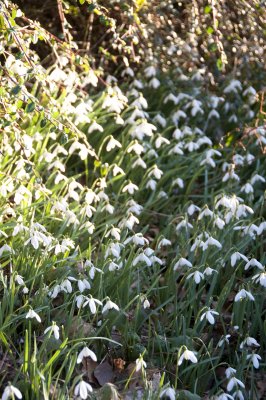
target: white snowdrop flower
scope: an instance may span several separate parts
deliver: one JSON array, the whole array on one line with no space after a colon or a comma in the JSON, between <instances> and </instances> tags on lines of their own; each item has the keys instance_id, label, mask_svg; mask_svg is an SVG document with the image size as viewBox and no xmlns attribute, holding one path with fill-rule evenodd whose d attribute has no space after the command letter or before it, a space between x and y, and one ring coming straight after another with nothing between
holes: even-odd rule
<instances>
[{"instance_id":1,"label":"white snowdrop flower","mask_svg":"<svg viewBox=\"0 0 266 400\"><path fill-rule=\"evenodd\" d=\"M80 309L82 305L86 298L86 296L82 295L78 295L75 300L76 300L76 302L77 308L78 308Z\"/></svg>"},{"instance_id":2,"label":"white snowdrop flower","mask_svg":"<svg viewBox=\"0 0 266 400\"><path fill-rule=\"evenodd\" d=\"M257 235L261 235L264 230L266 230L266 221L263 221L263 223L262 221L258 227L257 231Z\"/></svg>"},{"instance_id":3,"label":"white snowdrop flower","mask_svg":"<svg viewBox=\"0 0 266 400\"><path fill-rule=\"evenodd\" d=\"M133 69L129 67L128 67L122 71L121 76L124 77L126 75L133 77L134 77L135 74L134 73Z\"/></svg>"},{"instance_id":4,"label":"white snowdrop flower","mask_svg":"<svg viewBox=\"0 0 266 400\"><path fill-rule=\"evenodd\" d=\"M154 255L153 254L150 258L150 259L152 263L152 264L157 263L160 265L163 265L164 263L164 261Z\"/></svg>"},{"instance_id":5,"label":"white snowdrop flower","mask_svg":"<svg viewBox=\"0 0 266 400\"><path fill-rule=\"evenodd\" d=\"M209 276L210 276L214 273L217 273L217 271L209 267L208 267L204 270L203 274Z\"/></svg>"},{"instance_id":6,"label":"white snowdrop flower","mask_svg":"<svg viewBox=\"0 0 266 400\"><path fill-rule=\"evenodd\" d=\"M202 102L196 99L192 100L191 104L190 104L192 108L191 109L191 114L194 118L198 113L202 115L204 114L204 112L202 108Z\"/></svg>"},{"instance_id":7,"label":"white snowdrop flower","mask_svg":"<svg viewBox=\"0 0 266 400\"><path fill-rule=\"evenodd\" d=\"M184 136L184 132L183 132L178 128L176 128L173 133L172 135L174 139L179 140L183 138Z\"/></svg>"},{"instance_id":8,"label":"white snowdrop flower","mask_svg":"<svg viewBox=\"0 0 266 400\"><path fill-rule=\"evenodd\" d=\"M131 241L136 245L144 246L144 245L149 243L148 239L144 238L142 234L143 233L137 233L131 237L127 238L124 242L125 245L131 242Z\"/></svg>"},{"instance_id":9,"label":"white snowdrop flower","mask_svg":"<svg viewBox=\"0 0 266 400\"><path fill-rule=\"evenodd\" d=\"M245 386L242 381L238 379L235 377L231 377L227 385L227 391L232 391L235 387L239 388L237 387L245 388Z\"/></svg>"},{"instance_id":10,"label":"white snowdrop flower","mask_svg":"<svg viewBox=\"0 0 266 400\"><path fill-rule=\"evenodd\" d=\"M161 239L157 246L159 250L161 247L167 246L170 246L171 245L171 241L165 238L164 238L162 239Z\"/></svg>"},{"instance_id":11,"label":"white snowdrop flower","mask_svg":"<svg viewBox=\"0 0 266 400\"><path fill-rule=\"evenodd\" d=\"M261 356L255 353L248 355L247 356L247 360L251 360L252 363L254 368L258 369L259 367L259 361L262 359Z\"/></svg>"},{"instance_id":12,"label":"white snowdrop flower","mask_svg":"<svg viewBox=\"0 0 266 400\"><path fill-rule=\"evenodd\" d=\"M139 155L144 152L144 148L140 143L136 142L135 142L130 146L128 147L127 152L129 153L133 151L134 151L136 155Z\"/></svg>"},{"instance_id":13,"label":"white snowdrop flower","mask_svg":"<svg viewBox=\"0 0 266 400\"><path fill-rule=\"evenodd\" d=\"M89 394L93 392L92 386L86 382L82 380L75 386L74 393L75 394L73 395L78 396L83 400L85 400L88 398Z\"/></svg>"},{"instance_id":14,"label":"white snowdrop flower","mask_svg":"<svg viewBox=\"0 0 266 400\"><path fill-rule=\"evenodd\" d=\"M83 278L85 279L81 280L80 279L77 281L79 290L82 294L85 290L87 290L91 289L91 286L87 279Z\"/></svg>"},{"instance_id":15,"label":"white snowdrop flower","mask_svg":"<svg viewBox=\"0 0 266 400\"><path fill-rule=\"evenodd\" d=\"M141 370L142 370L147 367L147 365L142 356L140 356L136 361L136 370L135 368L136 372L137 372Z\"/></svg>"},{"instance_id":16,"label":"white snowdrop flower","mask_svg":"<svg viewBox=\"0 0 266 400\"><path fill-rule=\"evenodd\" d=\"M209 246L214 246L220 249L222 248L222 247L221 243L217 240L211 237L209 237L205 242L201 242L200 244L200 248L201 246L203 251L207 250Z\"/></svg>"},{"instance_id":17,"label":"white snowdrop flower","mask_svg":"<svg viewBox=\"0 0 266 400\"><path fill-rule=\"evenodd\" d=\"M179 178L176 178L172 183L172 185L176 185L180 187L179 188L183 189L184 187L184 183L183 179Z\"/></svg>"},{"instance_id":18,"label":"white snowdrop flower","mask_svg":"<svg viewBox=\"0 0 266 400\"><path fill-rule=\"evenodd\" d=\"M253 187L250 183L246 183L245 185L241 187L241 192L245 192L247 194L254 193L254 191Z\"/></svg>"},{"instance_id":19,"label":"white snowdrop flower","mask_svg":"<svg viewBox=\"0 0 266 400\"><path fill-rule=\"evenodd\" d=\"M178 261L174 266L174 271L178 270L178 269L183 267L184 266L191 268L192 268L192 266L191 262L186 259L182 257L178 260Z\"/></svg>"},{"instance_id":20,"label":"white snowdrop flower","mask_svg":"<svg viewBox=\"0 0 266 400\"><path fill-rule=\"evenodd\" d=\"M137 98L131 103L132 108L133 107L137 107L137 109L136 114L137 114L142 118L148 116L148 113L143 112L141 109L146 109L148 106L148 104L147 100L143 97L143 95L138 92Z\"/></svg>"},{"instance_id":21,"label":"white snowdrop flower","mask_svg":"<svg viewBox=\"0 0 266 400\"><path fill-rule=\"evenodd\" d=\"M134 126L130 132L130 135L134 138L136 138L141 141L144 139L144 136L152 137L153 135L153 131L155 131L158 129L153 124L149 123L145 120L142 120L144 121Z\"/></svg>"},{"instance_id":22,"label":"white snowdrop flower","mask_svg":"<svg viewBox=\"0 0 266 400\"><path fill-rule=\"evenodd\" d=\"M168 145L169 143L170 145L170 141L162 136L160 135L156 138L155 142L155 146L157 150L158 149L164 144Z\"/></svg>"},{"instance_id":23,"label":"white snowdrop flower","mask_svg":"<svg viewBox=\"0 0 266 400\"><path fill-rule=\"evenodd\" d=\"M211 119L220 119L220 115L217 111L217 110L212 109L209 113L207 118L208 120Z\"/></svg>"},{"instance_id":24,"label":"white snowdrop flower","mask_svg":"<svg viewBox=\"0 0 266 400\"><path fill-rule=\"evenodd\" d=\"M214 325L215 321L214 315L219 315L219 313L214 310L209 309L201 315L200 320L201 321L203 321L204 318L207 319L208 322L212 325Z\"/></svg>"},{"instance_id":25,"label":"white snowdrop flower","mask_svg":"<svg viewBox=\"0 0 266 400\"><path fill-rule=\"evenodd\" d=\"M95 353L86 346L87 347L84 347L78 355L77 360L77 364L80 364L82 362L83 358L90 357L93 361L97 362L97 357Z\"/></svg>"},{"instance_id":26,"label":"white snowdrop flower","mask_svg":"<svg viewBox=\"0 0 266 400\"><path fill-rule=\"evenodd\" d=\"M148 299L145 299L142 304L144 309L150 308L150 303Z\"/></svg>"},{"instance_id":27,"label":"white snowdrop flower","mask_svg":"<svg viewBox=\"0 0 266 400\"><path fill-rule=\"evenodd\" d=\"M240 347L241 351L243 349L245 345L248 346L252 346L259 347L260 345L256 340L255 338L250 337L246 337L245 340L240 343Z\"/></svg>"},{"instance_id":28,"label":"white snowdrop flower","mask_svg":"<svg viewBox=\"0 0 266 400\"><path fill-rule=\"evenodd\" d=\"M188 215L192 216L194 213L201 210L199 207L193 204L192 204L188 207L187 211Z\"/></svg>"},{"instance_id":29,"label":"white snowdrop flower","mask_svg":"<svg viewBox=\"0 0 266 400\"><path fill-rule=\"evenodd\" d=\"M151 266L152 264L151 260L144 254L146 253L141 253L135 257L133 261L132 265L135 266L140 262L145 262L147 266Z\"/></svg>"},{"instance_id":30,"label":"white snowdrop flower","mask_svg":"<svg viewBox=\"0 0 266 400\"><path fill-rule=\"evenodd\" d=\"M109 203L108 203L102 208L103 212L104 210L108 212L109 214L113 214L114 212L114 206L113 206Z\"/></svg>"},{"instance_id":31,"label":"white snowdrop flower","mask_svg":"<svg viewBox=\"0 0 266 400\"><path fill-rule=\"evenodd\" d=\"M257 283L258 283L262 286L266 288L266 272L262 272L261 274L257 274L252 277L252 281L253 280Z\"/></svg>"},{"instance_id":32,"label":"white snowdrop flower","mask_svg":"<svg viewBox=\"0 0 266 400\"><path fill-rule=\"evenodd\" d=\"M239 400L245 400L244 396L241 390L236 390L233 394L233 398Z\"/></svg>"},{"instance_id":33,"label":"white snowdrop flower","mask_svg":"<svg viewBox=\"0 0 266 400\"><path fill-rule=\"evenodd\" d=\"M247 154L245 158L247 162L249 165L252 164L253 161L255 160L255 156L251 154Z\"/></svg>"},{"instance_id":34,"label":"white snowdrop flower","mask_svg":"<svg viewBox=\"0 0 266 400\"><path fill-rule=\"evenodd\" d=\"M111 261L108 267L109 271L112 272L116 270L118 270L122 268L122 263L120 263L118 264L112 261Z\"/></svg>"},{"instance_id":35,"label":"white snowdrop flower","mask_svg":"<svg viewBox=\"0 0 266 400\"><path fill-rule=\"evenodd\" d=\"M154 191L156 190L157 182L155 180L151 179L146 183L146 186L144 186L148 189L152 189L150 190Z\"/></svg>"},{"instance_id":36,"label":"white snowdrop flower","mask_svg":"<svg viewBox=\"0 0 266 400\"><path fill-rule=\"evenodd\" d=\"M163 171L161 170L155 165L151 171L149 172L148 176L153 176L157 179L159 180L162 176L163 175Z\"/></svg>"},{"instance_id":37,"label":"white snowdrop flower","mask_svg":"<svg viewBox=\"0 0 266 400\"><path fill-rule=\"evenodd\" d=\"M119 243L113 243L115 242L111 243L110 244L107 249L105 254L105 258L106 258L110 255L112 255L116 258L120 258L121 248Z\"/></svg>"},{"instance_id":38,"label":"white snowdrop flower","mask_svg":"<svg viewBox=\"0 0 266 400\"><path fill-rule=\"evenodd\" d=\"M115 139L113 138L115 137L111 136L109 141L108 142L106 147L106 151L109 152L113 149L117 147L120 148L122 147L121 143Z\"/></svg>"},{"instance_id":39,"label":"white snowdrop flower","mask_svg":"<svg viewBox=\"0 0 266 400\"><path fill-rule=\"evenodd\" d=\"M181 355L178 361L178 365L180 366L183 362L185 360L191 361L193 363L197 363L198 361L197 356L196 358L195 352L188 350L185 346L185 349L183 353Z\"/></svg>"},{"instance_id":40,"label":"white snowdrop flower","mask_svg":"<svg viewBox=\"0 0 266 400\"><path fill-rule=\"evenodd\" d=\"M199 221L200 220L204 217L212 217L213 215L213 213L208 207L207 205L201 212L198 217Z\"/></svg>"},{"instance_id":41,"label":"white snowdrop flower","mask_svg":"<svg viewBox=\"0 0 266 400\"><path fill-rule=\"evenodd\" d=\"M236 295L234 299L235 302L241 301L245 298L246 298L252 301L255 301L255 299L252 294L244 289L243 289L239 291Z\"/></svg>"},{"instance_id":42,"label":"white snowdrop flower","mask_svg":"<svg viewBox=\"0 0 266 400\"><path fill-rule=\"evenodd\" d=\"M56 324L56 322L53 322L51 326L45 329L44 334L49 333L47 332L51 332L54 336L56 340L58 340L60 336L59 333L59 328Z\"/></svg>"},{"instance_id":43,"label":"white snowdrop flower","mask_svg":"<svg viewBox=\"0 0 266 400\"><path fill-rule=\"evenodd\" d=\"M254 267L254 266L262 270L264 269L263 265L257 260L254 258L253 258L246 263L248 264L246 264L244 269L247 270L248 270L250 266Z\"/></svg>"},{"instance_id":44,"label":"white snowdrop flower","mask_svg":"<svg viewBox=\"0 0 266 400\"><path fill-rule=\"evenodd\" d=\"M261 182L265 183L265 178L260 175L256 174L251 178L250 183L251 181L251 185L253 185L257 182L259 182L257 181Z\"/></svg>"},{"instance_id":45,"label":"white snowdrop flower","mask_svg":"<svg viewBox=\"0 0 266 400\"><path fill-rule=\"evenodd\" d=\"M120 174L123 175L125 175L125 173L122 168L121 168L117 165L115 164L113 167L113 176L116 176Z\"/></svg>"},{"instance_id":46,"label":"white snowdrop flower","mask_svg":"<svg viewBox=\"0 0 266 400\"><path fill-rule=\"evenodd\" d=\"M139 166L143 168L143 169L147 169L147 165L144 161L144 160L139 157L138 157L136 161L132 164L132 167L133 169Z\"/></svg>"},{"instance_id":47,"label":"white snowdrop flower","mask_svg":"<svg viewBox=\"0 0 266 400\"><path fill-rule=\"evenodd\" d=\"M229 340L231 336L232 335L228 334L224 336L221 336L223 337L219 340L218 345L218 347L222 347L224 344L225 343L229 344Z\"/></svg>"},{"instance_id":48,"label":"white snowdrop flower","mask_svg":"<svg viewBox=\"0 0 266 400\"><path fill-rule=\"evenodd\" d=\"M233 367L228 367L225 371L226 378L228 379L235 375L236 373L236 369L232 368Z\"/></svg>"},{"instance_id":49,"label":"white snowdrop flower","mask_svg":"<svg viewBox=\"0 0 266 400\"><path fill-rule=\"evenodd\" d=\"M233 92L233 93L238 94L238 92L242 91L242 85L240 81L235 79L232 79L229 84L225 87L226 88L222 91L226 94Z\"/></svg>"},{"instance_id":50,"label":"white snowdrop flower","mask_svg":"<svg viewBox=\"0 0 266 400\"><path fill-rule=\"evenodd\" d=\"M156 76L156 68L152 65L150 66L146 68L145 67L144 73L146 78L148 78Z\"/></svg>"},{"instance_id":51,"label":"white snowdrop flower","mask_svg":"<svg viewBox=\"0 0 266 400\"><path fill-rule=\"evenodd\" d=\"M30 319L28 318L32 319L34 318L40 323L41 323L41 319L40 317L34 310L30 309L26 315L26 319Z\"/></svg>"},{"instance_id":52,"label":"white snowdrop flower","mask_svg":"<svg viewBox=\"0 0 266 400\"><path fill-rule=\"evenodd\" d=\"M176 398L176 393L174 389L170 387L169 388L163 389L160 395L160 399L161 398L165 397L171 400L175 400Z\"/></svg>"},{"instance_id":53,"label":"white snowdrop flower","mask_svg":"<svg viewBox=\"0 0 266 400\"><path fill-rule=\"evenodd\" d=\"M53 299L56 298L61 291L61 287L60 285L56 285L53 289L54 290L49 291L48 295Z\"/></svg>"},{"instance_id":54,"label":"white snowdrop flower","mask_svg":"<svg viewBox=\"0 0 266 400\"><path fill-rule=\"evenodd\" d=\"M118 241L120 240L120 236L121 230L119 228L113 227L112 226L111 230L106 233L106 237L109 237L110 235L116 239Z\"/></svg>"},{"instance_id":55,"label":"white snowdrop flower","mask_svg":"<svg viewBox=\"0 0 266 400\"><path fill-rule=\"evenodd\" d=\"M159 124L164 128L165 127L167 122L166 119L159 114L157 114L153 119L153 121L158 123Z\"/></svg>"},{"instance_id":56,"label":"white snowdrop flower","mask_svg":"<svg viewBox=\"0 0 266 400\"><path fill-rule=\"evenodd\" d=\"M151 88L156 89L160 86L160 82L158 78L155 77L153 78L149 81L149 87L153 87Z\"/></svg>"},{"instance_id":57,"label":"white snowdrop flower","mask_svg":"<svg viewBox=\"0 0 266 400\"><path fill-rule=\"evenodd\" d=\"M215 400L234 400L234 397L229 394L225 393L223 393L219 394L219 395L215 397Z\"/></svg>"},{"instance_id":58,"label":"white snowdrop flower","mask_svg":"<svg viewBox=\"0 0 266 400\"><path fill-rule=\"evenodd\" d=\"M244 165L244 157L239 154L234 154L232 158L233 164L241 166Z\"/></svg>"},{"instance_id":59,"label":"white snowdrop flower","mask_svg":"<svg viewBox=\"0 0 266 400\"><path fill-rule=\"evenodd\" d=\"M105 304L102 310L102 312L103 314L108 311L112 309L119 311L119 309L118 305L113 302L109 299Z\"/></svg>"},{"instance_id":60,"label":"white snowdrop flower","mask_svg":"<svg viewBox=\"0 0 266 400\"><path fill-rule=\"evenodd\" d=\"M189 152L191 152L195 151L199 149L199 145L197 143L190 141L192 142L187 143L185 146L186 150L187 148Z\"/></svg>"},{"instance_id":61,"label":"white snowdrop flower","mask_svg":"<svg viewBox=\"0 0 266 400\"><path fill-rule=\"evenodd\" d=\"M163 103L165 104L170 101L171 101L176 104L177 97L173 94L171 93L167 95L164 99Z\"/></svg>"},{"instance_id":62,"label":"white snowdrop flower","mask_svg":"<svg viewBox=\"0 0 266 400\"><path fill-rule=\"evenodd\" d=\"M5 387L3 394L1 398L2 400L6 400L10 399L14 400L15 398L22 399L22 394L19 389L14 386L10 384L9 385Z\"/></svg>"},{"instance_id":63,"label":"white snowdrop flower","mask_svg":"<svg viewBox=\"0 0 266 400\"><path fill-rule=\"evenodd\" d=\"M135 224L139 224L139 219L133 215L131 214L125 219L123 219L119 225L122 228L129 228L127 229L132 230Z\"/></svg>"},{"instance_id":64,"label":"white snowdrop flower","mask_svg":"<svg viewBox=\"0 0 266 400\"><path fill-rule=\"evenodd\" d=\"M87 305L89 305L90 310L92 314L95 314L97 310L96 305L97 304L102 306L102 302L97 299L90 297L91 298L87 298L84 302L82 307L84 308Z\"/></svg>"},{"instance_id":65,"label":"white snowdrop flower","mask_svg":"<svg viewBox=\"0 0 266 400\"><path fill-rule=\"evenodd\" d=\"M132 195L134 194L134 192L138 190L138 186L134 184L131 182L129 183L125 186L124 187L122 190L123 193L127 192Z\"/></svg>"},{"instance_id":66,"label":"white snowdrop flower","mask_svg":"<svg viewBox=\"0 0 266 400\"><path fill-rule=\"evenodd\" d=\"M20 275L16 275L15 280L18 285L25 285L25 283L22 276Z\"/></svg>"},{"instance_id":67,"label":"white snowdrop flower","mask_svg":"<svg viewBox=\"0 0 266 400\"><path fill-rule=\"evenodd\" d=\"M198 284L202 281L200 280L204 280L204 277L203 273L200 272L200 271L196 271L194 272L189 274L186 279L188 279L193 278L196 284Z\"/></svg>"},{"instance_id":68,"label":"white snowdrop flower","mask_svg":"<svg viewBox=\"0 0 266 400\"><path fill-rule=\"evenodd\" d=\"M184 219L184 220L181 221L176 227L176 231L179 232L182 228L183 230L183 228L187 230L189 229L193 229L193 225L189 223L189 222Z\"/></svg>"},{"instance_id":69,"label":"white snowdrop flower","mask_svg":"<svg viewBox=\"0 0 266 400\"><path fill-rule=\"evenodd\" d=\"M23 294L28 294L29 293L29 289L25 286L24 287L22 290Z\"/></svg>"},{"instance_id":70,"label":"white snowdrop flower","mask_svg":"<svg viewBox=\"0 0 266 400\"><path fill-rule=\"evenodd\" d=\"M244 255L238 252L234 252L231 256L231 266L234 267L237 261L241 259L242 259L246 262L248 262L248 258Z\"/></svg>"},{"instance_id":71,"label":"white snowdrop flower","mask_svg":"<svg viewBox=\"0 0 266 400\"><path fill-rule=\"evenodd\" d=\"M221 217L216 217L214 220L214 225L215 225L221 230L223 229L225 225L225 221L220 218Z\"/></svg>"},{"instance_id":72,"label":"white snowdrop flower","mask_svg":"<svg viewBox=\"0 0 266 400\"><path fill-rule=\"evenodd\" d=\"M93 121L90 125L88 130L88 134L93 133L91 132L96 131L103 132L104 131L103 127L95 121Z\"/></svg>"},{"instance_id":73,"label":"white snowdrop flower","mask_svg":"<svg viewBox=\"0 0 266 400\"><path fill-rule=\"evenodd\" d=\"M61 286L60 284L61 290L62 290L67 293L72 293L72 285L70 280L69 279L65 279L61 284Z\"/></svg>"}]
</instances>

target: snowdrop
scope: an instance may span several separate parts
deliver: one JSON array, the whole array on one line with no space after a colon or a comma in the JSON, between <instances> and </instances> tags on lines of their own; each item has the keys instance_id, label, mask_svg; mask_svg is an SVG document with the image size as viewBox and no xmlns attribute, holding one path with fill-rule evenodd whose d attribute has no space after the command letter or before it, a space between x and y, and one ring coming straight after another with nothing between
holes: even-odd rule
<instances>
[{"instance_id":1,"label":"snowdrop","mask_svg":"<svg viewBox=\"0 0 266 400\"><path fill-rule=\"evenodd\" d=\"M103 314L112 309L119 311L119 309L118 305L113 302L109 299L108 299L105 304L102 310L102 312Z\"/></svg>"},{"instance_id":2,"label":"snowdrop","mask_svg":"<svg viewBox=\"0 0 266 400\"><path fill-rule=\"evenodd\" d=\"M260 347L259 346L261 345L255 340L257 339L250 337L246 337L245 340L240 343L240 347L241 351L243 349L245 345L248 346Z\"/></svg>"},{"instance_id":3,"label":"snowdrop","mask_svg":"<svg viewBox=\"0 0 266 400\"><path fill-rule=\"evenodd\" d=\"M231 377L227 385L227 391L232 391L235 387L239 388L237 387L245 388L245 386L242 381L238 379L235 377Z\"/></svg>"},{"instance_id":4,"label":"snowdrop","mask_svg":"<svg viewBox=\"0 0 266 400\"><path fill-rule=\"evenodd\" d=\"M189 274L186 279L188 279L193 278L196 284L198 284L202 281L200 280L204 280L204 274L199 271L195 271L195 272Z\"/></svg>"},{"instance_id":5,"label":"snowdrop","mask_svg":"<svg viewBox=\"0 0 266 400\"><path fill-rule=\"evenodd\" d=\"M241 259L245 261L246 262L248 262L248 258L244 255L239 252L234 252L231 256L231 266L234 267L237 261Z\"/></svg>"},{"instance_id":6,"label":"snowdrop","mask_svg":"<svg viewBox=\"0 0 266 400\"><path fill-rule=\"evenodd\" d=\"M219 340L218 345L218 347L222 347L225 343L229 344L229 340L231 336L232 335L228 334L224 336Z\"/></svg>"},{"instance_id":7,"label":"snowdrop","mask_svg":"<svg viewBox=\"0 0 266 400\"><path fill-rule=\"evenodd\" d=\"M77 281L78 287L80 292L83 293L87 288L87 290L91 289L91 286L87 279L83 278L85 279L80 279Z\"/></svg>"},{"instance_id":8,"label":"snowdrop","mask_svg":"<svg viewBox=\"0 0 266 400\"><path fill-rule=\"evenodd\" d=\"M84 302L82 307L84 308L87 305L89 305L90 310L92 314L95 314L97 310L96 308L96 304L101 305L102 307L102 302L97 299L94 298L90 296L89 298L86 298Z\"/></svg>"},{"instance_id":9,"label":"snowdrop","mask_svg":"<svg viewBox=\"0 0 266 400\"><path fill-rule=\"evenodd\" d=\"M132 265L135 266L140 262L145 262L147 266L151 266L152 264L151 260L144 254L146 253L141 253L135 257L133 261Z\"/></svg>"},{"instance_id":10,"label":"snowdrop","mask_svg":"<svg viewBox=\"0 0 266 400\"><path fill-rule=\"evenodd\" d=\"M219 313L214 310L209 309L203 313L200 318L200 321L203 321L205 319L212 325L214 325L215 321L214 315L219 315Z\"/></svg>"},{"instance_id":11,"label":"snowdrop","mask_svg":"<svg viewBox=\"0 0 266 400\"><path fill-rule=\"evenodd\" d=\"M30 309L26 315L26 319L32 319L34 318L38 321L37 322L41 323L41 319L40 317L34 310Z\"/></svg>"},{"instance_id":12,"label":"snowdrop","mask_svg":"<svg viewBox=\"0 0 266 400\"><path fill-rule=\"evenodd\" d=\"M255 353L247 355L247 360L250 360L252 363L254 368L258 369L260 365L259 364L259 363L261 360L262 359L261 356Z\"/></svg>"},{"instance_id":13,"label":"snowdrop","mask_svg":"<svg viewBox=\"0 0 266 400\"><path fill-rule=\"evenodd\" d=\"M174 268L173 267L174 271L175 271L184 266L191 268L192 268L192 266L191 262L186 259L182 257L177 261L179 262L175 263Z\"/></svg>"},{"instance_id":14,"label":"snowdrop","mask_svg":"<svg viewBox=\"0 0 266 400\"><path fill-rule=\"evenodd\" d=\"M56 324L56 322L53 322L52 325L44 330L44 334L49 333L54 334L55 339L58 340L60 335L59 334L59 328Z\"/></svg>"},{"instance_id":15,"label":"snowdrop","mask_svg":"<svg viewBox=\"0 0 266 400\"><path fill-rule=\"evenodd\" d=\"M137 185L136 185L131 182L129 183L125 186L124 187L122 190L123 193L127 192L132 195L135 194L133 193L139 189Z\"/></svg>"},{"instance_id":16,"label":"snowdrop","mask_svg":"<svg viewBox=\"0 0 266 400\"><path fill-rule=\"evenodd\" d=\"M149 87L153 87L151 88L156 89L160 86L160 82L159 79L158 79L156 77L152 78L149 82Z\"/></svg>"},{"instance_id":17,"label":"snowdrop","mask_svg":"<svg viewBox=\"0 0 266 400\"><path fill-rule=\"evenodd\" d=\"M176 393L174 389L172 388L166 388L165 390L164 388L160 394L160 399L165 397L171 400L175 400L176 398Z\"/></svg>"},{"instance_id":18,"label":"snowdrop","mask_svg":"<svg viewBox=\"0 0 266 400\"><path fill-rule=\"evenodd\" d=\"M171 241L165 238L161 239L157 246L159 250L161 247L169 246L171 245Z\"/></svg>"},{"instance_id":19,"label":"snowdrop","mask_svg":"<svg viewBox=\"0 0 266 400\"><path fill-rule=\"evenodd\" d=\"M188 207L187 211L188 215L192 216L194 213L201 210L199 207L193 204L192 204Z\"/></svg>"},{"instance_id":20,"label":"snowdrop","mask_svg":"<svg viewBox=\"0 0 266 400\"><path fill-rule=\"evenodd\" d=\"M77 360L77 364L80 364L82 362L83 358L89 357L90 358L94 361L97 362L97 357L95 353L86 346L86 347L83 348L78 355Z\"/></svg>"},{"instance_id":21,"label":"snowdrop","mask_svg":"<svg viewBox=\"0 0 266 400\"><path fill-rule=\"evenodd\" d=\"M266 272L262 272L262 273L254 275L252 278L252 280L253 280L257 283L258 283L262 286L266 288Z\"/></svg>"},{"instance_id":22,"label":"snowdrop","mask_svg":"<svg viewBox=\"0 0 266 400\"><path fill-rule=\"evenodd\" d=\"M15 397L19 399L22 399L22 394L19 389L14 386L10 384L9 385L5 387L3 394L1 398L2 400L15 399Z\"/></svg>"},{"instance_id":23,"label":"snowdrop","mask_svg":"<svg viewBox=\"0 0 266 400\"><path fill-rule=\"evenodd\" d=\"M146 369L147 365L142 356L140 356L136 361L136 372L141 371L139 370L143 371L145 367Z\"/></svg>"},{"instance_id":24,"label":"snowdrop","mask_svg":"<svg viewBox=\"0 0 266 400\"><path fill-rule=\"evenodd\" d=\"M92 386L86 382L82 380L75 386L74 392L75 396L79 396L82 400L86 400L91 392L93 392Z\"/></svg>"},{"instance_id":25,"label":"snowdrop","mask_svg":"<svg viewBox=\"0 0 266 400\"><path fill-rule=\"evenodd\" d=\"M196 358L195 352L189 350L184 346L185 349L179 358L178 363L179 366L184 362L182 361L187 360L192 362L193 363L197 363L198 361L197 356Z\"/></svg>"},{"instance_id":26,"label":"snowdrop","mask_svg":"<svg viewBox=\"0 0 266 400\"><path fill-rule=\"evenodd\" d=\"M257 260L254 258L253 258L247 262L244 269L247 270L250 268L248 267L254 267L254 266L262 270L264 269L263 265Z\"/></svg>"},{"instance_id":27,"label":"snowdrop","mask_svg":"<svg viewBox=\"0 0 266 400\"><path fill-rule=\"evenodd\" d=\"M236 373L236 369L232 368L233 367L228 367L225 371L226 378L228 379L235 375Z\"/></svg>"},{"instance_id":28,"label":"snowdrop","mask_svg":"<svg viewBox=\"0 0 266 400\"><path fill-rule=\"evenodd\" d=\"M234 299L235 302L241 301L245 298L246 298L252 301L255 301L255 299L253 295L249 292L244 289L241 289L236 295Z\"/></svg>"},{"instance_id":29,"label":"snowdrop","mask_svg":"<svg viewBox=\"0 0 266 400\"><path fill-rule=\"evenodd\" d=\"M106 151L109 152L113 149L117 147L117 148L121 148L122 146L120 142L113 138L115 137L111 136L109 141L108 142L106 147Z\"/></svg>"}]
</instances>

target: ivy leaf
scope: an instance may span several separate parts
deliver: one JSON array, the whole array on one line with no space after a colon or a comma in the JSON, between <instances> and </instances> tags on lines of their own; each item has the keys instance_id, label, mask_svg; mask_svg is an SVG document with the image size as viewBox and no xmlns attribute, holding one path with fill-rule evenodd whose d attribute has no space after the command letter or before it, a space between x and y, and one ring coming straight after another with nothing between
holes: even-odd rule
<instances>
[{"instance_id":1,"label":"ivy leaf","mask_svg":"<svg viewBox=\"0 0 266 400\"><path fill-rule=\"evenodd\" d=\"M12 87L11 94L13 95L17 95L21 90L21 86L20 85L16 85L13 89Z\"/></svg>"},{"instance_id":2,"label":"ivy leaf","mask_svg":"<svg viewBox=\"0 0 266 400\"><path fill-rule=\"evenodd\" d=\"M27 104L25 111L27 113L32 113L30 112L34 111L36 104L33 102L31 102Z\"/></svg>"}]
</instances>

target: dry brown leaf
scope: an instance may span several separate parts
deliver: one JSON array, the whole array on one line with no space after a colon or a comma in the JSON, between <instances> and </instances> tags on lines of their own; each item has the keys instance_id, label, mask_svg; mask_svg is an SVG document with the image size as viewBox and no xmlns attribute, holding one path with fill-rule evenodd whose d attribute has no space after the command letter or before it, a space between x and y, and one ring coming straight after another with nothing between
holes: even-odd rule
<instances>
[{"instance_id":1,"label":"dry brown leaf","mask_svg":"<svg viewBox=\"0 0 266 400\"><path fill-rule=\"evenodd\" d=\"M116 371L120 373L124 370L126 362L122 359L120 358L116 358L118 359L113 359L113 364Z\"/></svg>"},{"instance_id":2,"label":"dry brown leaf","mask_svg":"<svg viewBox=\"0 0 266 400\"><path fill-rule=\"evenodd\" d=\"M112 367L109 363L108 361L104 361L104 362L100 364L96 367L94 371L94 375L100 385L103 386L107 383L112 383L114 378L114 372Z\"/></svg>"},{"instance_id":3,"label":"dry brown leaf","mask_svg":"<svg viewBox=\"0 0 266 400\"><path fill-rule=\"evenodd\" d=\"M74 316L72 319L72 323L68 333L70 339L80 337L87 337L95 334L95 330L92 324L88 323L87 323L81 318L77 316Z\"/></svg>"}]
</instances>

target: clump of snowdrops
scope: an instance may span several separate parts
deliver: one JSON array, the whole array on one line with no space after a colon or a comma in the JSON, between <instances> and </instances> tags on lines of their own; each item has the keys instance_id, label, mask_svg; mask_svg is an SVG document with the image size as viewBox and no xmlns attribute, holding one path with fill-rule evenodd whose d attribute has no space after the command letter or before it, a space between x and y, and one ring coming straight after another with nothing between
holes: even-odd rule
<instances>
[{"instance_id":1,"label":"clump of snowdrops","mask_svg":"<svg viewBox=\"0 0 266 400\"><path fill-rule=\"evenodd\" d=\"M185 398L246 399L259 397L256 381L265 362L265 295L266 279L263 235L266 225L263 215L265 179L265 154L266 135L261 98L251 85L236 79L228 79L212 93L206 89L206 78L202 69L189 75L176 68L169 76L160 75L155 62L148 65L139 77L130 66L123 71L125 86L119 85L116 76L107 76L103 89L96 71L74 68L69 55L59 51L57 62L47 70L43 69L29 47L32 36L24 43L14 25L8 34L13 41L11 46L3 34L2 56L4 60L1 76L0 205L0 294L0 353L2 398L37 399L96 398L97 390L84 371L84 360L101 361L109 357L135 363L145 379L141 393L142 398ZM160 373L160 382L155 388L149 383L148 372L152 368ZM19 42L23 47L25 55L18 53ZM3 20L7 30L9 21Z\"/></svg>"}]
</instances>

